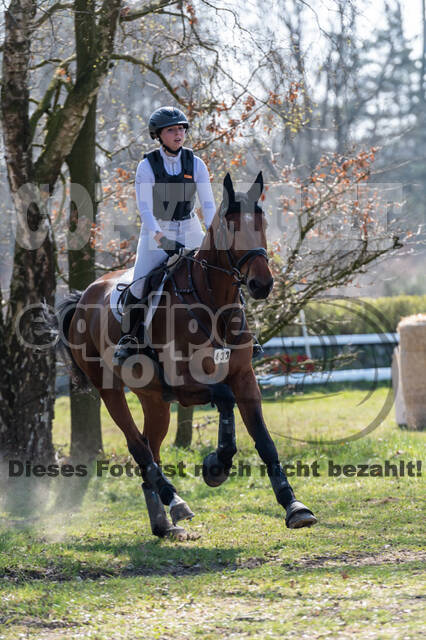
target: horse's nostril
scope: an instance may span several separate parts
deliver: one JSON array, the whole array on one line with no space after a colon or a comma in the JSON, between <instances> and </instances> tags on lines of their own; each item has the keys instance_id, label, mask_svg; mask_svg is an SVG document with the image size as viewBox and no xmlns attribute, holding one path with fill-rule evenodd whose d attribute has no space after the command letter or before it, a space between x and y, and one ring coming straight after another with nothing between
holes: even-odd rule
<instances>
[{"instance_id":1,"label":"horse's nostril","mask_svg":"<svg viewBox=\"0 0 426 640\"><path fill-rule=\"evenodd\" d=\"M254 298L266 298L269 294L272 288L273 284L273 278L270 279L266 284L254 278L251 278L248 283L248 287L251 294Z\"/></svg>"},{"instance_id":2,"label":"horse's nostril","mask_svg":"<svg viewBox=\"0 0 426 640\"><path fill-rule=\"evenodd\" d=\"M261 288L265 287L265 284L258 280L254 278L253 278L249 281L249 285L252 290L260 289Z\"/></svg>"}]
</instances>

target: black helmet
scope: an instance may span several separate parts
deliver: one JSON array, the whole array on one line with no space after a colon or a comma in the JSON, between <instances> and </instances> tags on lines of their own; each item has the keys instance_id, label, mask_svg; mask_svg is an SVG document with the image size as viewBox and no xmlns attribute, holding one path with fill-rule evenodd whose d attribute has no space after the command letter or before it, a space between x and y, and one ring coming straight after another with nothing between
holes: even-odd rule
<instances>
[{"instance_id":1,"label":"black helmet","mask_svg":"<svg viewBox=\"0 0 426 640\"><path fill-rule=\"evenodd\" d=\"M151 115L149 119L149 132L152 139L156 139L157 137L158 131L165 127L183 124L187 130L189 126L187 118L182 111L174 107L167 106L156 109Z\"/></svg>"}]
</instances>

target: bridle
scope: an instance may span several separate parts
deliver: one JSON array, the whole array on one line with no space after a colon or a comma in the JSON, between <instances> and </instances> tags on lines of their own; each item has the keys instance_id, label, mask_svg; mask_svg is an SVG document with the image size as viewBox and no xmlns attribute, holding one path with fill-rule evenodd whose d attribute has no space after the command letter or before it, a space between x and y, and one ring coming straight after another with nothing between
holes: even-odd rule
<instances>
[{"instance_id":1,"label":"bridle","mask_svg":"<svg viewBox=\"0 0 426 640\"><path fill-rule=\"evenodd\" d=\"M241 284L247 284L247 277L249 269L248 269L246 274L241 274L241 267L248 262L249 264L258 256L263 256L268 263L269 259L266 250L262 247L259 247L248 250L236 263L235 258L230 249L227 249L227 256L232 270L228 272L231 276L232 274L236 280L238 285L241 286Z\"/></svg>"},{"instance_id":2,"label":"bridle","mask_svg":"<svg viewBox=\"0 0 426 640\"><path fill-rule=\"evenodd\" d=\"M247 285L247 276L249 268L245 274L241 273L241 269L246 263L250 263L258 256L262 256L269 263L269 259L265 248L261 247L250 249L238 260L230 248L226 247L226 253L230 268L229 269L213 264L208 263L205 259L199 260L194 257L189 257L189 259L200 264L201 267L206 271L209 269L218 270L233 277L236 281L234 284L240 289L242 284ZM226 239L226 229L225 216L222 203L222 210L220 214L220 224L218 229L217 238L219 238L219 234L224 234ZM256 205L255 213L263 214L262 209ZM216 242L216 254L221 249L217 246L219 242Z\"/></svg>"},{"instance_id":3,"label":"bridle","mask_svg":"<svg viewBox=\"0 0 426 640\"><path fill-rule=\"evenodd\" d=\"M247 273L245 274L241 273L241 268L246 262L250 262L258 256L263 256L268 263L269 259L266 250L262 247L258 247L247 251L237 262L231 250L227 249L227 255L231 269L227 269L213 264L208 263L206 259L198 259L193 255L184 255L185 259L200 265L204 271L208 271L210 269L220 271L231 276L235 279L234 285L240 287L247 284Z\"/></svg>"}]
</instances>

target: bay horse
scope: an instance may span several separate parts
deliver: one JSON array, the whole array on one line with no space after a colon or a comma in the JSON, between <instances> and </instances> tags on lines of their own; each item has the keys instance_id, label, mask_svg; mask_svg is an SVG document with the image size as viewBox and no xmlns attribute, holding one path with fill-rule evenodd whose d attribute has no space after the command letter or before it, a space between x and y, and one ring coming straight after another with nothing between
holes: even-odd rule
<instances>
[{"instance_id":1,"label":"bay horse","mask_svg":"<svg viewBox=\"0 0 426 640\"><path fill-rule=\"evenodd\" d=\"M160 464L160 448L169 428L171 396L185 406L213 403L219 413L218 445L216 450L204 458L203 477L208 486L218 486L227 479L236 450L234 408L236 403L246 427L267 470L276 499L286 511L286 524L290 529L310 526L318 522L312 512L296 498L280 463L275 445L269 434L262 414L261 395L252 366L253 337L247 327L240 288L245 283L249 295L256 299L266 299L272 289L273 279L268 265L265 215L258 203L263 190L263 178L260 172L248 193L235 192L229 173L223 181L223 200L198 251L181 257L175 270L165 283L160 303L153 317L150 329L151 351L139 351L121 367L112 365L114 348L120 336L120 326L110 309L110 296L124 272L113 272L100 277L82 293L71 294L60 306L58 314L62 327L61 343L68 351L74 371L82 380L85 376L98 391L112 418L125 435L129 451L140 468L143 481L142 486L153 534L160 537L168 535L186 536L185 531L178 523L195 515L162 472ZM143 433L139 430L129 410L125 395L125 385L134 392L142 405L144 417ZM169 506L172 523L167 517L165 506Z\"/></svg>"}]
</instances>

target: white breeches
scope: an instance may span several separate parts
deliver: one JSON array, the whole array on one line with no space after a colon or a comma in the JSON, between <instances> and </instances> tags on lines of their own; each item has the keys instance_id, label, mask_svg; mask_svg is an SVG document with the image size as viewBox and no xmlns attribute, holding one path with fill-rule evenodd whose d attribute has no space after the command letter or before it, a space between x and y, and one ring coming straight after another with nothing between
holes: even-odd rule
<instances>
[{"instance_id":1,"label":"white breeches","mask_svg":"<svg viewBox=\"0 0 426 640\"><path fill-rule=\"evenodd\" d=\"M138 281L131 286L131 291L136 297L141 297L144 284L144 277L153 269L161 264L168 256L157 244L152 231L145 231L142 229L137 248L133 279ZM195 249L200 246L204 237L204 233L197 215L182 221L169 221L157 220L162 231L167 238L181 242L187 249Z\"/></svg>"}]
</instances>

